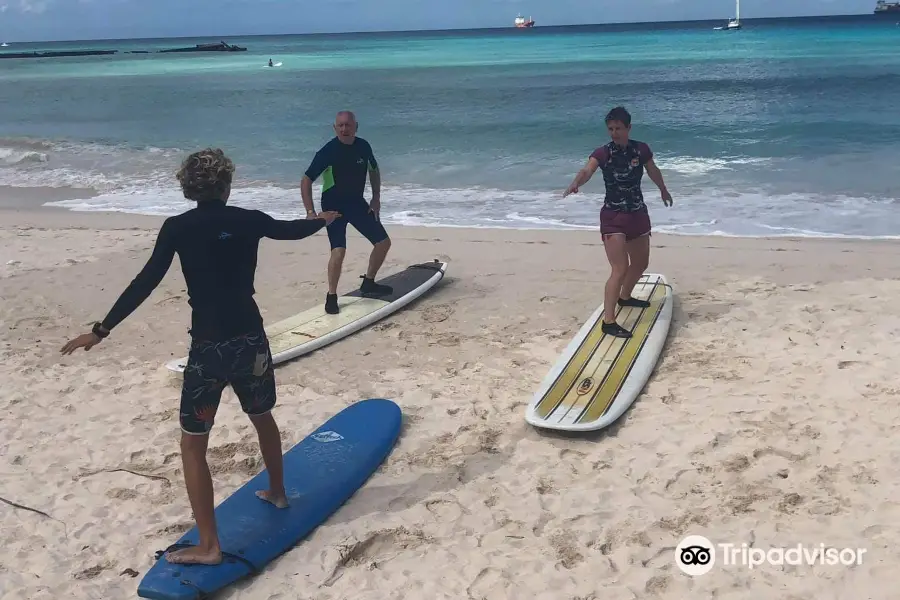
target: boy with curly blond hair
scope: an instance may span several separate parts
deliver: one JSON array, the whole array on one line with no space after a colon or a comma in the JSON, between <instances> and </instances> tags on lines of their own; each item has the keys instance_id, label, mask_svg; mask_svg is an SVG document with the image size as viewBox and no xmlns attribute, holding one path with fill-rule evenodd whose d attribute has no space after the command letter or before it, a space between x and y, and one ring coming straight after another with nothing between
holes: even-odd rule
<instances>
[{"instance_id":1,"label":"boy with curly blond hair","mask_svg":"<svg viewBox=\"0 0 900 600\"><path fill-rule=\"evenodd\" d=\"M168 562L184 564L218 564L223 560L215 522L213 485L206 457L209 435L224 387L230 384L257 431L261 453L269 476L269 489L257 491L257 496L277 509L288 505L283 482L283 463L279 429L271 413L277 399L271 352L261 316L253 297L259 239L298 240L311 236L339 216L337 212L321 212L316 219L276 220L264 212L228 206L235 166L222 150L208 148L187 156L177 174L184 197L197 203L196 207L164 221L148 262L123 292L103 320L94 324L92 330L66 343L60 352L70 354L79 348L90 350L138 307L160 283L178 253L192 310L190 335L192 339L182 387L180 413L182 459L186 487L199 532L199 544L165 553Z\"/></svg>"}]
</instances>

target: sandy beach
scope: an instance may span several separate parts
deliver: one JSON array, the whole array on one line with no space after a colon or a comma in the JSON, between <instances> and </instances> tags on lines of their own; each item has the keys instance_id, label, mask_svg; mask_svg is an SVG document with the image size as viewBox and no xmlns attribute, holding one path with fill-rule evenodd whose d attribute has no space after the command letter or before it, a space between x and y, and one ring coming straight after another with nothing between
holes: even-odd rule
<instances>
[{"instance_id":1,"label":"sandy beach","mask_svg":"<svg viewBox=\"0 0 900 600\"><path fill-rule=\"evenodd\" d=\"M401 439L380 470L343 508L292 551L270 564L259 578L226 589L221 599L613 600L706 598L803 600L894 599L900 586L900 550L888 541L900 536L900 378L895 360L900 324L900 242L654 236L650 271L664 273L675 288L675 316L667 347L643 395L614 427L594 435L555 436L526 425L523 410L558 354L601 300L607 266L598 232L391 227L394 245L381 274L434 258L450 261L447 278L421 301L350 338L277 368L279 422L285 451L345 405L372 396L396 400L406 415ZM0 596L1 600L132 599L154 556L193 524L179 464L178 378L163 368L166 361L186 354L190 313L177 260L152 297L95 349L62 358L59 347L102 317L148 258L161 218L17 207L0 210L2 499L46 514L0 503ZM262 242L256 299L270 323L324 300L328 241L323 232L301 242ZM674 565L674 547L692 533L719 543L866 549L861 565L717 566L704 577L688 577ZM209 443L217 503L261 469L253 428L227 389ZM352 231L341 291L357 287L370 247Z\"/></svg>"}]
</instances>

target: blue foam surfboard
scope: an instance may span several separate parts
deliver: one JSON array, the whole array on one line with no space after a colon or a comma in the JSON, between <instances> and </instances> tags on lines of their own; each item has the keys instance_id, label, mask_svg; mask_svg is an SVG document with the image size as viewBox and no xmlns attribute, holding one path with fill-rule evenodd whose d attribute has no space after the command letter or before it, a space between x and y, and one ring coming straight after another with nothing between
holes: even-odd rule
<instances>
[{"instance_id":1,"label":"blue foam surfboard","mask_svg":"<svg viewBox=\"0 0 900 600\"><path fill-rule=\"evenodd\" d=\"M385 459L395 444L401 428L401 410L394 402L384 399L368 399L348 406L284 454L285 486L291 505L284 509L279 509L257 498L255 492L268 487L268 474L262 471L220 504L215 510L220 541L224 556L221 564L215 566L171 564L161 556L143 578L138 588L138 596L154 600L199 600L251 574L253 570L260 571L270 562L294 546L323 522L360 488ZM194 527L175 543L197 544L199 531Z\"/></svg>"}]
</instances>

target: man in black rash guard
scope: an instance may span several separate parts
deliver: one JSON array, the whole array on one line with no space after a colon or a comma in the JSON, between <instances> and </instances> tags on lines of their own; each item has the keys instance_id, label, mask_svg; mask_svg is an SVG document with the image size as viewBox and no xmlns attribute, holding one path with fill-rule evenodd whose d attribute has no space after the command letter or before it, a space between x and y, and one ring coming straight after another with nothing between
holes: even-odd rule
<instances>
[{"instance_id":1,"label":"man in black rash guard","mask_svg":"<svg viewBox=\"0 0 900 600\"><path fill-rule=\"evenodd\" d=\"M60 350L67 355L82 347L87 351L100 342L112 329L138 308L164 278L177 252L181 263L192 311L190 335L192 340L181 393L180 420L182 431L181 445L185 482L199 532L199 544L165 554L171 564L218 564L223 559L215 524L213 487L206 456L210 430L225 386L230 384L257 431L261 452L269 478L269 489L257 491L257 497L281 509L288 505L283 483L283 462L279 429L271 413L277 399L271 352L259 310L253 298L259 239L298 240L314 234L340 215L335 212L321 212L317 219L277 220L262 212L227 205L235 165L219 150L207 149L187 156L177 175L185 197L198 203L195 208L164 221L148 262L115 303L103 321L94 324L93 330L70 341Z\"/></svg>"},{"instance_id":2,"label":"man in black rash guard","mask_svg":"<svg viewBox=\"0 0 900 600\"><path fill-rule=\"evenodd\" d=\"M343 215L327 227L331 252L328 264L328 290L326 294L325 311L329 314L339 314L337 290L347 246L346 230L349 223L373 245L366 274L359 290L365 296L386 296L393 292L392 287L373 281L382 265L391 246L391 240L380 220L381 174L371 146L365 139L357 137L358 123L352 111L343 110L337 113L333 127L336 135L317 152L301 180L301 197L309 218L316 218L312 193L312 183L321 176L323 180L321 199L322 210L336 210ZM372 187L372 201L367 203L364 196L367 175Z\"/></svg>"}]
</instances>

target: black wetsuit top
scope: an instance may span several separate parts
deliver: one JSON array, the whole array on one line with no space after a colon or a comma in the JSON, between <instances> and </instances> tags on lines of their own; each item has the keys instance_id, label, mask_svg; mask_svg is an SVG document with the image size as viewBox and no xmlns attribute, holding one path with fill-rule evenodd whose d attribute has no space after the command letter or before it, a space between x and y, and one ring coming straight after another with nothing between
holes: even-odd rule
<instances>
[{"instance_id":1,"label":"black wetsuit top","mask_svg":"<svg viewBox=\"0 0 900 600\"><path fill-rule=\"evenodd\" d=\"M262 318L253 297L259 240L264 237L281 240L299 240L313 234L325 226L325 219L277 220L263 212L230 206L218 201L200 203L194 209L166 219L160 230L151 256L144 267L118 299L101 324L110 331L133 312L150 294L162 280L169 268L176 252L179 256L188 294L188 303L192 307L191 334L195 340L223 341L237 336L262 330Z\"/></svg>"},{"instance_id":2,"label":"black wetsuit top","mask_svg":"<svg viewBox=\"0 0 900 600\"><path fill-rule=\"evenodd\" d=\"M338 210L363 200L368 171L379 169L370 144L363 138L355 137L353 144L344 144L335 136L317 152L305 173L313 182L322 175L323 181L321 200L322 210Z\"/></svg>"}]
</instances>

